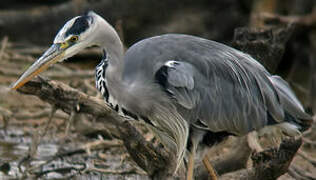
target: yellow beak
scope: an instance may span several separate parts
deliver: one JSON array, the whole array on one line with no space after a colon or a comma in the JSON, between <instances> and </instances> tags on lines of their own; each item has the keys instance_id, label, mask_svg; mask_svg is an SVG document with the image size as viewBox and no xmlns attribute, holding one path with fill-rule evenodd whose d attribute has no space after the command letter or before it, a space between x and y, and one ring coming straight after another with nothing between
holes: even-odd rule
<instances>
[{"instance_id":1,"label":"yellow beak","mask_svg":"<svg viewBox=\"0 0 316 180\"><path fill-rule=\"evenodd\" d=\"M58 44L53 44L40 58L31 65L15 83L11 85L11 89L14 90L15 90L22 86L29 81L34 77L45 70L51 65L63 59L64 55L64 49L59 47L61 46Z\"/></svg>"}]
</instances>

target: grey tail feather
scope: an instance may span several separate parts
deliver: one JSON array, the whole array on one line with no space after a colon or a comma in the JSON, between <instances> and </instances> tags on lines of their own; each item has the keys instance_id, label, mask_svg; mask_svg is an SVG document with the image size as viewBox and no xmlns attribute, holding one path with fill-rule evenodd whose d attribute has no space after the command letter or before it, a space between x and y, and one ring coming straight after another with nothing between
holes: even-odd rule
<instances>
[{"instance_id":1,"label":"grey tail feather","mask_svg":"<svg viewBox=\"0 0 316 180\"><path fill-rule=\"evenodd\" d=\"M300 132L304 132L305 131L310 127L312 122L312 118L308 119L302 119L293 117L290 113L285 112L285 116L284 120L289 123L296 126Z\"/></svg>"},{"instance_id":2,"label":"grey tail feather","mask_svg":"<svg viewBox=\"0 0 316 180\"><path fill-rule=\"evenodd\" d=\"M280 102L285 112L284 115L284 121L288 122L298 127L298 129L302 132L307 130L311 125L313 121L311 116L305 112L302 105L294 93L291 89L288 83L280 77L278 76L270 76L269 78L274 86L276 90L280 100Z\"/></svg>"}]
</instances>

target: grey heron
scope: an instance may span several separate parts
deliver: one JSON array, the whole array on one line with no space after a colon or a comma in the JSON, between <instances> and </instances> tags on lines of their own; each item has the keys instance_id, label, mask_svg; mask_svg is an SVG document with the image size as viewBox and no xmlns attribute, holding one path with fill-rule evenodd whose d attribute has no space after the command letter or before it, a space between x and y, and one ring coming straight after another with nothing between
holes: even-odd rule
<instances>
[{"instance_id":1,"label":"grey heron","mask_svg":"<svg viewBox=\"0 0 316 180\"><path fill-rule=\"evenodd\" d=\"M199 145L213 145L229 135L241 136L255 130L259 131L266 127L272 129L277 128L284 134L290 136L297 136L308 127L311 122L311 118L304 110L301 104L289 86L281 77L272 75L259 63L249 55L220 43L193 36L180 34L167 34L146 39L135 44L124 53L122 42L113 27L105 19L91 11L85 15L74 17L65 24L55 37L53 45L12 85L12 89L16 89L53 64L67 59L87 47L95 45L103 49L105 55L101 62L96 68L96 87L102 94L106 102L118 112L144 122L159 138L163 144L176 154L177 160L177 167L181 165L187 149L189 149L189 162L187 179L192 179L195 154Z\"/></svg>"}]
</instances>

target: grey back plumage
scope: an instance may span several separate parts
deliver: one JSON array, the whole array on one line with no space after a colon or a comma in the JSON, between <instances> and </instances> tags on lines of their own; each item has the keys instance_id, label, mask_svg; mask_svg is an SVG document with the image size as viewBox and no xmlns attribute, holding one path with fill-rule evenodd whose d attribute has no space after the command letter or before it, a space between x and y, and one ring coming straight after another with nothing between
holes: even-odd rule
<instances>
[{"instance_id":1,"label":"grey back plumage","mask_svg":"<svg viewBox=\"0 0 316 180\"><path fill-rule=\"evenodd\" d=\"M268 112L276 122L280 122L284 121L284 111L291 111L294 116L307 118L309 116L304 112L295 96L283 82L280 78L275 78L266 71L264 67L248 55L222 44L196 37L184 35L174 35L170 34L151 38L141 41L130 48L127 52L125 58L125 66L123 78L126 82L131 82L137 80L146 82L151 81L155 84L160 77L165 78L165 82L160 81L163 90L168 92L182 115L189 123L193 124L199 120L208 125L209 130L214 132L227 131L234 134L239 135L245 134L250 131L259 129L268 124ZM168 70L162 71L163 67ZM147 70L137 71L141 69ZM138 79L140 76L142 80Z\"/></svg>"}]
</instances>

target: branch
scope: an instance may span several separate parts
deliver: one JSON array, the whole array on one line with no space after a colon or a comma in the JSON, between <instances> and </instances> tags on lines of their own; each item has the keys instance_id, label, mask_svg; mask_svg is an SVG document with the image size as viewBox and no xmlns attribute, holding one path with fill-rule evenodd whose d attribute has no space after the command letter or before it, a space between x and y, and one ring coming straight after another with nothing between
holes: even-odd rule
<instances>
[{"instance_id":1,"label":"branch","mask_svg":"<svg viewBox=\"0 0 316 180\"><path fill-rule=\"evenodd\" d=\"M161 178L165 179L172 176L171 172L175 169L174 157L168 153L164 148L153 147L152 143L146 141L142 135L127 121L105 104L104 101L87 95L60 82L47 80L41 78L37 78L29 82L19 89L18 91L25 94L34 95L40 98L40 99L49 103L69 114L73 111L90 114L97 118L98 121L102 121L103 123L116 126L119 131L119 138L123 140L124 144L134 161L152 177L155 178Z\"/></svg>"},{"instance_id":2,"label":"branch","mask_svg":"<svg viewBox=\"0 0 316 180\"><path fill-rule=\"evenodd\" d=\"M279 149L269 149L262 152L253 154L252 157L254 167L250 169L244 169L227 174L220 177L224 179L249 180L274 180L288 171L288 168L292 160L302 143L302 139L287 139L289 140L284 140L281 144Z\"/></svg>"},{"instance_id":3,"label":"branch","mask_svg":"<svg viewBox=\"0 0 316 180\"><path fill-rule=\"evenodd\" d=\"M214 167L218 175L220 176L224 174L246 168L249 157L250 156L252 151L248 144L247 140L247 136L243 136L243 137L232 139L234 140L227 143L231 143L234 148L230 148L229 153L224 153L222 154L217 158L211 161L212 166ZM195 179L208 179L208 174L206 169L202 163L200 163L195 169ZM215 155L215 153L209 152L208 151L208 156L211 157ZM221 145L216 146L221 149L222 149Z\"/></svg>"},{"instance_id":4,"label":"branch","mask_svg":"<svg viewBox=\"0 0 316 180\"><path fill-rule=\"evenodd\" d=\"M309 14L301 16L284 16L276 14L266 13L262 13L260 18L267 23L271 23L276 24L274 23L291 24L295 24L304 27L315 27L316 23L316 9L315 7L311 14Z\"/></svg>"}]
</instances>

